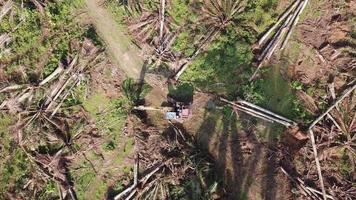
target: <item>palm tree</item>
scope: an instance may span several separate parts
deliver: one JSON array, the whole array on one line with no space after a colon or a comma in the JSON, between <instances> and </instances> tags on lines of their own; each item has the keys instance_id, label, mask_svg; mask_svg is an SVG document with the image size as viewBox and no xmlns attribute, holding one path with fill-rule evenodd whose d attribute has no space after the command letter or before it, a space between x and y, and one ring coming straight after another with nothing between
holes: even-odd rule
<instances>
[{"instance_id":1,"label":"palm tree","mask_svg":"<svg viewBox=\"0 0 356 200\"><path fill-rule=\"evenodd\" d=\"M232 23L233 23L235 18L242 12L243 12L247 2L246 0L204 0L204 4L202 8L203 16L199 21L203 23L207 28L207 33L200 38L198 46L191 56L189 56L189 60L194 59L201 51L207 47L209 43L213 41L220 32L222 30ZM187 68L190 63L188 61L180 67L180 68L176 73L174 77L175 80L178 80L179 78Z\"/></svg>"},{"instance_id":2,"label":"palm tree","mask_svg":"<svg viewBox=\"0 0 356 200\"><path fill-rule=\"evenodd\" d=\"M244 10L247 1L245 0L204 0L204 6L202 10L204 14L202 20L203 21L204 21L206 25L210 26L219 27L220 29L224 28L232 22L236 16Z\"/></svg>"},{"instance_id":3,"label":"palm tree","mask_svg":"<svg viewBox=\"0 0 356 200\"><path fill-rule=\"evenodd\" d=\"M132 14L132 12L138 12L138 13L142 12L142 4L141 0L118 0L119 4L124 6L126 11L130 14Z\"/></svg>"}]
</instances>

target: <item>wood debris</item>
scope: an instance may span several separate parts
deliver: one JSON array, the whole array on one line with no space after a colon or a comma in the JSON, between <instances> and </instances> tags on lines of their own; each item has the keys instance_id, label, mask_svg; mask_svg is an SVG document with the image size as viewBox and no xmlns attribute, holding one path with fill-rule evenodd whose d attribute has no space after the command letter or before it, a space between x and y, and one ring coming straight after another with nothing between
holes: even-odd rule
<instances>
[{"instance_id":1,"label":"wood debris","mask_svg":"<svg viewBox=\"0 0 356 200\"><path fill-rule=\"evenodd\" d=\"M278 49L280 51L284 49L293 31L299 20L301 14L307 5L309 0L296 0L285 12L279 19L262 37L258 42L257 48L262 48L262 52L257 59L258 60L258 64L257 68L254 73L250 78L250 82L255 79L260 69L271 57ZM272 37L272 39L270 35L274 32L276 33ZM276 31L277 27L279 29Z\"/></svg>"},{"instance_id":2,"label":"wood debris","mask_svg":"<svg viewBox=\"0 0 356 200\"><path fill-rule=\"evenodd\" d=\"M227 103L234 108L240 111L248 114L266 121L273 123L275 122L283 125L287 127L295 126L298 124L284 117L274 113L270 111L248 102L241 100L234 102L229 101L223 98L220 98L221 101Z\"/></svg>"}]
</instances>

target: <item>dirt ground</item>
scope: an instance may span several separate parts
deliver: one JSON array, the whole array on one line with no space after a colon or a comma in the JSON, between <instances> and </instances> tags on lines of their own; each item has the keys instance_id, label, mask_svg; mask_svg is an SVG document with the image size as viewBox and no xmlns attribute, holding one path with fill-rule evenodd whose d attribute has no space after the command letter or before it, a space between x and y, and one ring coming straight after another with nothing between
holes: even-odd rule
<instances>
[{"instance_id":1,"label":"dirt ground","mask_svg":"<svg viewBox=\"0 0 356 200\"><path fill-rule=\"evenodd\" d=\"M351 1L343 3L335 1L324 1L316 2L311 2L308 9L306 11L304 19L297 28L295 40L299 43L301 50L294 65L290 69L291 71L290 76L295 78L305 84L313 84L317 82L326 83L335 82L335 89L340 89L348 78L344 76L348 74L355 77L356 60L354 55L355 39L350 33L355 29L354 21L356 5L354 1Z\"/></svg>"},{"instance_id":2,"label":"dirt ground","mask_svg":"<svg viewBox=\"0 0 356 200\"><path fill-rule=\"evenodd\" d=\"M193 112L193 117L184 123L184 128L197 137L200 143L214 158L224 177L224 182L227 187L225 199L295 199L291 191L291 184L279 169L279 158L272 151L279 145L278 138L274 137L276 129L271 127L267 124L260 122L255 126L252 119L245 115L237 116L231 113L227 113L213 101L214 97L208 94L196 93L194 97ZM292 65L287 67L289 76L295 78L305 84L311 84L317 81L328 82L330 75L339 74L333 78L339 80L336 88L340 88L347 79L341 74L349 69L353 70L355 61L350 55L342 53L336 56L336 52L343 52L345 41L351 28L347 16L341 15L334 10L333 4L327 1L317 2L312 2L303 19L296 28L294 40L290 43L301 45L300 53L293 57L292 50L286 50L286 54L291 55ZM144 62L144 58L137 47L131 44L123 28L118 26L109 12L99 4L98 0L86 0L88 14L106 44L114 63L129 76L138 79L142 75ZM166 98L167 90L163 78L149 75L146 80L154 88L146 98L148 105L159 106ZM165 126L162 113L150 114L151 122L158 126ZM315 8L324 12L319 16L315 16ZM352 0L346 5L350 8L356 7ZM112 86L108 86L102 90L110 91ZM308 96L306 98L313 102L313 98ZM337 69L342 69L341 73L337 73ZM289 45L290 49L294 47Z\"/></svg>"},{"instance_id":3,"label":"dirt ground","mask_svg":"<svg viewBox=\"0 0 356 200\"><path fill-rule=\"evenodd\" d=\"M255 119L243 114L237 116L231 112L222 108L213 96L201 93L197 93L194 97L193 112L194 114L192 118L184 123L184 127L196 137L201 147L211 154L216 162L218 171L223 175L222 179L227 191L222 199L292 199L289 182L278 168L279 164L279 159L277 154L271 153L278 144L278 139L273 136L276 129L270 127L270 124L259 121L255 127Z\"/></svg>"},{"instance_id":4,"label":"dirt ground","mask_svg":"<svg viewBox=\"0 0 356 200\"><path fill-rule=\"evenodd\" d=\"M229 186L224 199L289 199L289 186L284 176L280 174L276 167L277 163L277 158L273 155L269 155L267 146L259 145L255 134L251 134L249 119L241 120L232 115L226 119L221 110L215 106L212 95L201 93L197 93L194 97L193 110L193 118L184 123L184 128L197 137L202 147L206 147L206 149L215 159L217 164L220 169L227 169L220 172L225 176L224 184ZM129 76L137 79L140 75L144 59L140 54L140 50L127 42L129 38L121 27L117 26L110 13L101 6L97 0L87 0L86 2L89 15L97 30L99 35L103 38L114 63ZM148 82L153 86L153 90L146 97L146 104L155 106L159 106L166 99L167 89L167 85L162 84L163 80L151 76ZM158 127L164 127L168 124L163 119L163 113L149 113L150 122L154 124ZM101 89L107 91L113 89L108 85ZM95 78L100 82L106 82L100 80L100 78ZM266 126L261 125L262 130ZM155 78L155 81L149 81Z\"/></svg>"},{"instance_id":5,"label":"dirt ground","mask_svg":"<svg viewBox=\"0 0 356 200\"><path fill-rule=\"evenodd\" d=\"M102 6L102 1L98 0L86 0L86 14L89 19L85 19L86 23L93 23L99 35L104 41L106 45L107 51L111 57L112 62L118 66L127 76L135 79L136 80L140 80L144 78L146 82L152 86L152 90L147 96L147 104L154 106L160 106L161 102L166 98L167 91L166 87L163 83L165 82L164 78L157 75L146 73L144 63L145 56L139 48L133 44L124 26L119 26L110 12Z\"/></svg>"}]
</instances>

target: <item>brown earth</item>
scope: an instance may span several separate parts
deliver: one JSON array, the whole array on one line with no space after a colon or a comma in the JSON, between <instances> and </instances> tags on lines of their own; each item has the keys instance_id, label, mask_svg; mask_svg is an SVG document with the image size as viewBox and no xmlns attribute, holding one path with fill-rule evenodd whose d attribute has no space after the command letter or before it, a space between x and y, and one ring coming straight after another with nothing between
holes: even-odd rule
<instances>
[{"instance_id":1,"label":"brown earth","mask_svg":"<svg viewBox=\"0 0 356 200\"><path fill-rule=\"evenodd\" d=\"M214 158L224 178L224 183L227 187L225 199L294 199L289 181L278 168L280 158L271 149L278 147L278 140L272 136L274 130L267 128L266 124L259 122L257 128L250 122L254 120L245 115L235 116L232 112L229 116L212 102L213 97L207 94L198 93L194 96L193 113L192 119L183 123L185 128L192 134L196 136L200 143ZM303 44L295 62L290 71L291 76L305 84L311 84L318 80L327 81L330 74L334 74L338 68L349 62L350 57L342 54L333 59L335 51L329 56L326 51L321 50L329 44L332 49L327 52L338 50L340 44L344 42L350 27L347 23L347 18L343 18L330 11L316 19L310 16L313 8L308 10L305 20L301 22L296 31L298 41ZM138 79L142 71L143 62L139 50L129 44L125 44L128 40L124 30L118 26L109 13L94 0L87 0L88 13L101 36L107 44L110 53L114 63L129 76ZM162 78L155 79L156 75L147 79L153 89L146 99L150 105L158 106L165 100L167 92ZM150 115L152 121L155 125L164 127L166 124L161 113ZM324 6L319 9L332 10L332 4L325 3L316 4L311 6ZM340 80L340 86L346 82L343 77L338 76L334 78ZM316 110L308 95L304 98L311 103L310 108ZM103 90L110 91L112 86L103 86ZM316 54L320 51L320 57ZM258 135L264 135L263 139Z\"/></svg>"},{"instance_id":2,"label":"brown earth","mask_svg":"<svg viewBox=\"0 0 356 200\"><path fill-rule=\"evenodd\" d=\"M93 23L98 33L105 43L107 51L111 57L111 61L121 69L127 76L137 80L144 79L148 84L152 86L152 89L147 96L147 104L154 106L160 106L161 104L166 98L167 91L164 78L158 75L147 73L144 60L145 59L140 50L132 42L130 37L127 33L125 27L119 26L110 12L104 8L101 0L86 0L86 16L81 18L87 23Z\"/></svg>"},{"instance_id":3,"label":"brown earth","mask_svg":"<svg viewBox=\"0 0 356 200\"><path fill-rule=\"evenodd\" d=\"M317 3L311 3L304 20L297 28L297 40L302 44L298 58L298 62L294 66L294 71L292 76L306 84L310 84L317 81L327 83L331 77L340 77L344 73L355 76L355 72L356 60L352 49L355 49L355 39L350 36L350 33L354 25L352 20L355 16L352 9L355 5L352 0L341 7L338 2L332 1L324 1ZM321 12L320 16L315 14L315 13Z\"/></svg>"}]
</instances>

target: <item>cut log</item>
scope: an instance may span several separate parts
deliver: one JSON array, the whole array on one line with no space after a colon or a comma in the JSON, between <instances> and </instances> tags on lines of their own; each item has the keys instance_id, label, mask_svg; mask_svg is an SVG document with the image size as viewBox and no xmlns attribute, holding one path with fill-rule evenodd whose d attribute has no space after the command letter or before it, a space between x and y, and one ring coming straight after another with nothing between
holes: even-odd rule
<instances>
[{"instance_id":1,"label":"cut log","mask_svg":"<svg viewBox=\"0 0 356 200\"><path fill-rule=\"evenodd\" d=\"M279 115L268 110L253 104L243 100L239 100L236 102L247 105L251 107L266 113L268 113L268 114L285 121L295 125L297 125L297 123L280 115Z\"/></svg>"},{"instance_id":2,"label":"cut log","mask_svg":"<svg viewBox=\"0 0 356 200\"><path fill-rule=\"evenodd\" d=\"M290 23L292 19L292 15L290 15L283 24L272 39L259 57L258 59L262 62L265 57L268 61L267 56L269 54L270 54L272 48L273 50L276 49L272 47L275 47L278 41L282 38L284 30L283 32L283 30L287 29L290 24Z\"/></svg>"},{"instance_id":3,"label":"cut log","mask_svg":"<svg viewBox=\"0 0 356 200\"><path fill-rule=\"evenodd\" d=\"M297 24L299 20L299 18L301 14L305 8L309 0L305 0L303 3L302 7L298 10L295 18L293 21L293 25L291 26L289 31L286 37L286 38L283 43L281 49L282 50L284 49L292 33L294 28Z\"/></svg>"},{"instance_id":4,"label":"cut log","mask_svg":"<svg viewBox=\"0 0 356 200\"><path fill-rule=\"evenodd\" d=\"M285 126L288 127L295 125L287 121L285 121L279 118L272 116L267 113L265 113L260 110L258 110L251 108L245 107L247 106L240 105L234 102L229 101L223 98L220 98L220 100L231 105L232 107L236 108L236 109L251 115L267 121L272 122L276 122ZM278 114L273 114L276 115ZM255 107L257 107L256 105Z\"/></svg>"},{"instance_id":5,"label":"cut log","mask_svg":"<svg viewBox=\"0 0 356 200\"><path fill-rule=\"evenodd\" d=\"M269 60L279 45L281 46L280 51L284 48L288 41L292 33L292 31L298 22L300 14L302 13L306 6L309 0L301 1L298 0L294 2L292 6L288 9L271 29L259 40L258 45L260 46L264 44L268 37L279 25L281 23L285 20L283 24L276 33L258 58L259 62L257 68L249 80L250 81L254 80L258 73L260 69L263 65L266 60Z\"/></svg>"},{"instance_id":6,"label":"cut log","mask_svg":"<svg viewBox=\"0 0 356 200\"><path fill-rule=\"evenodd\" d=\"M258 45L261 46L265 43L266 39L268 39L269 35L284 21L295 8L298 4L299 4L300 0L296 0L292 5L279 19L264 35L258 42Z\"/></svg>"},{"instance_id":7,"label":"cut log","mask_svg":"<svg viewBox=\"0 0 356 200\"><path fill-rule=\"evenodd\" d=\"M160 8L159 12L160 18L160 26L159 39L160 43L161 43L163 39L164 19L165 21L165 0L160 0Z\"/></svg>"},{"instance_id":8,"label":"cut log","mask_svg":"<svg viewBox=\"0 0 356 200\"><path fill-rule=\"evenodd\" d=\"M282 42L285 37L285 34L288 32L292 17L289 17L286 22L287 22L286 26L281 28L281 30L280 34L277 39L274 43L271 48L267 54L265 59L268 60L269 60L277 48Z\"/></svg>"},{"instance_id":9,"label":"cut log","mask_svg":"<svg viewBox=\"0 0 356 200\"><path fill-rule=\"evenodd\" d=\"M133 107L133 110L148 111L162 111L162 108L151 107L147 106L137 106Z\"/></svg>"},{"instance_id":10,"label":"cut log","mask_svg":"<svg viewBox=\"0 0 356 200\"><path fill-rule=\"evenodd\" d=\"M276 46L278 41L281 39L280 37L285 27L287 27L287 26L291 19L291 16L289 16L287 20L284 23L281 28L280 28L272 39L267 46L263 51L262 53L258 58L259 62L260 62L257 68L254 73L249 80L250 81L254 80L258 73L260 69L263 65L266 60L268 60L267 55L269 55L271 56ZM273 51L272 52L269 50L273 49Z\"/></svg>"}]
</instances>

